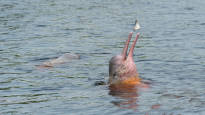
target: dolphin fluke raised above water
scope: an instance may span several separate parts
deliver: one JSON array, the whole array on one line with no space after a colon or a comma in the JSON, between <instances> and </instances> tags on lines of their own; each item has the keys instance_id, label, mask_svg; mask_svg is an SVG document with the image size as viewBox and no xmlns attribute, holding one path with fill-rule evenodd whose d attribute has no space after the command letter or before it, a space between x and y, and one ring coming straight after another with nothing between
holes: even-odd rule
<instances>
[{"instance_id":1,"label":"dolphin fluke raised above water","mask_svg":"<svg viewBox=\"0 0 205 115\"><path fill-rule=\"evenodd\" d=\"M127 52L128 48L130 40L131 40L133 32L130 32L128 38L128 40L126 42L122 52L120 55L117 55L111 58L111 60L109 62L109 84L111 85L120 84L135 85L140 84L140 81L139 74L138 74L136 66L134 62L133 55L134 48L139 37L139 32L133 42L132 46L131 46L128 55Z\"/></svg>"}]
</instances>

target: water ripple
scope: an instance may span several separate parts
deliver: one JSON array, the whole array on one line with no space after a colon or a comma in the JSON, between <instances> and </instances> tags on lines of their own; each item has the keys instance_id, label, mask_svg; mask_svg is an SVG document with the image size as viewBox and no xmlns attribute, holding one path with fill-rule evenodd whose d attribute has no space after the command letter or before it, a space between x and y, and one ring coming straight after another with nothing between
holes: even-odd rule
<instances>
[{"instance_id":1,"label":"water ripple","mask_svg":"<svg viewBox=\"0 0 205 115\"><path fill-rule=\"evenodd\" d=\"M32 0L28 1L24 0L0 0L0 7L0 85L0 114L43 114L47 115L54 114L66 115L71 114L119 114L123 115L128 114L147 114L160 115L164 113L171 114L204 114L205 109L204 82L205 56L204 49L204 35L205 27L204 16L205 2L200 0L191 1L179 0L170 1L160 0L155 1L151 0L126 1L122 0L106 1L94 0L96 1L80 0L61 0L57 1L51 0ZM107 85L109 60L113 56L120 53L127 38L129 32L132 31L133 23L137 18L142 28L133 34L140 32L140 38L137 43L134 54L134 60L137 66L140 77L151 82L149 89L138 92L138 97L132 102L137 109L124 108L120 108L118 104L129 102L128 100L108 94L110 91ZM66 53L76 53L80 55L80 59L51 68L47 69L39 69L35 67L48 60L58 57ZM98 86L92 85L97 84Z\"/></svg>"}]
</instances>

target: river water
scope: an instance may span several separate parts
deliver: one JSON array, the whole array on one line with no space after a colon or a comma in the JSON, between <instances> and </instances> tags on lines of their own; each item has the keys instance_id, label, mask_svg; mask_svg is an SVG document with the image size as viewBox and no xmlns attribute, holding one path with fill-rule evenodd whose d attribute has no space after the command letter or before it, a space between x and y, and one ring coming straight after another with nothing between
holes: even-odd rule
<instances>
[{"instance_id":1,"label":"river water","mask_svg":"<svg viewBox=\"0 0 205 115\"><path fill-rule=\"evenodd\" d=\"M67 115L113 115L159 115L163 114L198 115L205 115L205 13L205 1L199 0L127 0L59 0L0 0L0 115ZM108 82L108 63L111 57L120 53L127 38L128 34L132 29L137 18L141 26L140 33L140 37L135 48L134 59L141 78L147 81L151 82L150 88L139 88L134 95L116 95L111 93L107 85L94 85L100 81ZM75 53L80 55L80 60L75 60L47 69L40 69L36 67L46 61L60 56L66 53Z\"/></svg>"}]
</instances>

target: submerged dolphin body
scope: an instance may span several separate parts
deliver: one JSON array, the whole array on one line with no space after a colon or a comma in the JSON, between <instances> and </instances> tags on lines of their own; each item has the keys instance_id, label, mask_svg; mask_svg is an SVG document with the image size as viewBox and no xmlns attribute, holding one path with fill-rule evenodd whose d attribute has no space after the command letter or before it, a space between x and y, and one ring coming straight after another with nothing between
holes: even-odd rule
<instances>
[{"instance_id":1,"label":"submerged dolphin body","mask_svg":"<svg viewBox=\"0 0 205 115\"><path fill-rule=\"evenodd\" d=\"M67 63L75 59L79 59L81 57L79 55L71 53L66 53L61 56L55 59L52 59L47 61L42 64L43 65L38 66L38 68L50 68L55 66L56 65L60 64Z\"/></svg>"}]
</instances>

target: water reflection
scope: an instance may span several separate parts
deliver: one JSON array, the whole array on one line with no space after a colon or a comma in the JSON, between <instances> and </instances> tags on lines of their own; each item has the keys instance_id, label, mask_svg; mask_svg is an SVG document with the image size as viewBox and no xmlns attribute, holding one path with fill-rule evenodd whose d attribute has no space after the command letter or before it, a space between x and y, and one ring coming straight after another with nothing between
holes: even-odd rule
<instances>
[{"instance_id":1,"label":"water reflection","mask_svg":"<svg viewBox=\"0 0 205 115\"><path fill-rule=\"evenodd\" d=\"M151 88L151 81L147 80L143 80L142 82L141 80L141 84L136 86L137 85L110 85L109 88L110 92L109 90L109 95L116 97L116 100L110 102L113 104L116 106L117 106L121 109L128 109L137 110L140 105L138 104L139 100L138 100L140 95L138 94L141 93ZM153 104L155 105L151 105L150 107L151 111L153 109L159 109L161 105L157 104Z\"/></svg>"},{"instance_id":2,"label":"water reflection","mask_svg":"<svg viewBox=\"0 0 205 115\"><path fill-rule=\"evenodd\" d=\"M138 103L138 96L139 96L138 92L138 88L135 86L132 85L128 86L130 85L123 86L125 85L121 86L123 85L118 86L120 85L115 86L117 85L112 85L109 87L110 91L109 94L115 97L120 98L119 100L114 101L110 102L117 106L123 109L132 109L136 110L138 106L137 101Z\"/></svg>"}]
</instances>

